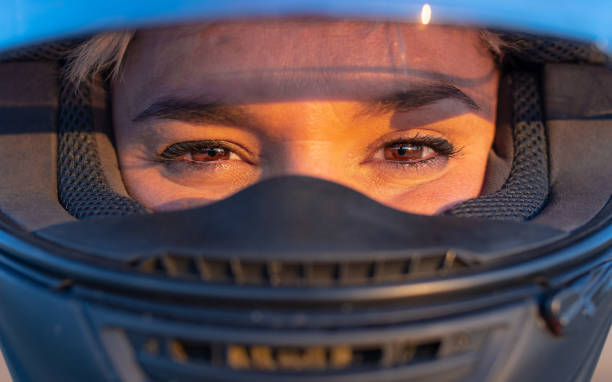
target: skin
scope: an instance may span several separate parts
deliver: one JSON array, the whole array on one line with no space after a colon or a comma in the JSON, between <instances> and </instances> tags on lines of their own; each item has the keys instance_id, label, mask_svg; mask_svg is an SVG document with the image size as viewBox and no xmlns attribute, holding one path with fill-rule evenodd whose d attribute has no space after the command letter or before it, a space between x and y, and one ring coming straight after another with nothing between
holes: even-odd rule
<instances>
[{"instance_id":1,"label":"skin","mask_svg":"<svg viewBox=\"0 0 612 382\"><path fill-rule=\"evenodd\" d=\"M297 175L317 177L345 185L395 209L422 214L434 214L479 194L494 133L498 75L493 58L475 30L422 25L339 21L288 20L263 22L247 21L139 31L128 49L120 76L113 83L113 114L120 166L129 194L146 206L157 211L192 207L223 199L254 183L271 177ZM198 148L168 160L163 154L173 143L210 140L207 147L219 147L226 157L212 160ZM453 153L441 153L423 144L423 140L447 141L454 148ZM405 145L423 155L417 160L389 156Z\"/></svg>"}]
</instances>

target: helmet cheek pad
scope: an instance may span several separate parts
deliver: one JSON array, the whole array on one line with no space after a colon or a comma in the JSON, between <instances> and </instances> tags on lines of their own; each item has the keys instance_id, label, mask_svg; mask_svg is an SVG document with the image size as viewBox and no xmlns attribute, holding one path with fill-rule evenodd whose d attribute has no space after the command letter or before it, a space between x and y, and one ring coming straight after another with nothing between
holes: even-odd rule
<instances>
[{"instance_id":1,"label":"helmet cheek pad","mask_svg":"<svg viewBox=\"0 0 612 382\"><path fill-rule=\"evenodd\" d=\"M0 75L2 79L0 90L2 137L0 144L3 154L0 164L5 178L11 180L2 185L2 212L5 222L31 230L75 220L59 203L57 196L57 130L58 66L55 61L18 61L0 63Z\"/></svg>"},{"instance_id":2,"label":"helmet cheek pad","mask_svg":"<svg viewBox=\"0 0 612 382\"><path fill-rule=\"evenodd\" d=\"M569 150L571 145L560 142L558 146L549 148L546 124L558 124L556 115L552 113L548 121L544 120L545 108L551 108L553 113L564 108L568 98L548 96L550 87L553 94L559 91L560 83L568 80L560 77L559 67L574 67L577 62L601 64L607 57L591 46L555 39L540 39L531 35L502 35L511 48L504 59L504 74L500 81L498 118L495 144L491 153L481 196L462 203L445 212L448 215L503 220L525 221L536 218L547 205L549 196L560 194L550 189L556 183L549 180L549 167L564 157L548 159L548 151L563 146L562 150ZM70 82L61 80L58 86L57 113L57 188L59 202L69 213L79 219L99 216L120 216L147 212L145 208L129 197L122 182L113 145L113 136L107 88L100 79L88 84L81 84L77 90ZM60 42L4 54L4 61L60 60L77 42ZM559 227L560 228L578 227L584 220ZM589 77L588 70L582 65L579 76ZM585 109L580 115L598 113ZM588 215L595 216L597 208ZM599 73L608 73L602 67ZM547 223L555 225L554 221L549 219ZM598 86L604 93L606 88ZM560 119L567 118L561 113Z\"/></svg>"},{"instance_id":3,"label":"helmet cheek pad","mask_svg":"<svg viewBox=\"0 0 612 382\"><path fill-rule=\"evenodd\" d=\"M524 71L514 70L507 76L512 88L513 122L512 127L513 156L510 171L507 178L500 189L490 194L481 196L465 202L452 208L447 214L458 216L487 218L492 219L521 221L530 219L538 213L544 206L547 199L549 186L548 175L548 155L546 145L546 135L543 119L539 81L536 73Z\"/></svg>"},{"instance_id":4,"label":"helmet cheek pad","mask_svg":"<svg viewBox=\"0 0 612 382\"><path fill-rule=\"evenodd\" d=\"M545 129L542 116L539 78L537 73L520 70L513 70L507 75L512 87L511 93L513 109L511 136L503 135L513 142L513 155L508 176L498 190L460 204L447 211L446 215L504 220L524 221L533 217L543 208L548 196L548 162ZM99 216L119 216L146 212L145 208L127 196L121 184L111 188L102 167L104 162L116 160L112 152L106 153L105 158L101 158L96 142L90 96L90 86L82 84L78 90L64 80L60 85L58 132L58 186L60 202L71 214L80 219ZM109 177L113 179L120 179L115 170ZM107 135L112 136L111 128L107 123ZM489 174L497 172L489 167Z\"/></svg>"},{"instance_id":5,"label":"helmet cheek pad","mask_svg":"<svg viewBox=\"0 0 612 382\"><path fill-rule=\"evenodd\" d=\"M578 65L566 63L546 64L543 69L543 77L550 158L549 162L550 190L547 207L536 217L534 221L568 230L578 227L580 221L585 222L592 218L600 208L608 202L612 185L610 181L612 174L610 166L602 165L608 159L610 136L610 110L609 95L612 84L612 77L608 68L596 65Z\"/></svg>"},{"instance_id":6,"label":"helmet cheek pad","mask_svg":"<svg viewBox=\"0 0 612 382\"><path fill-rule=\"evenodd\" d=\"M76 89L59 75L70 42L10 54L1 65L0 147L6 156L0 163L12 185L0 188L3 229L0 233L0 287L11 309L0 317L0 337L9 363L17 380L104 380L347 381L488 380L492 381L589 380L612 316L610 259L612 166L607 161L612 132L609 127L612 74L601 64L607 59L596 50L573 42L505 35L514 48L504 59L496 135L482 195L454 207L441 216L418 216L389 209L348 188L313 178L278 178L257 184L221 202L191 210L151 214L125 192L114 149L108 96L103 80Z\"/></svg>"},{"instance_id":7,"label":"helmet cheek pad","mask_svg":"<svg viewBox=\"0 0 612 382\"><path fill-rule=\"evenodd\" d=\"M510 135L507 131L507 124L502 118L498 122L495 147L512 145L509 171L505 169L509 158L506 152L506 162L492 159L487 172L483 195L460 204L447 211L447 215L503 220L525 221L534 218L545 206L548 200L550 183L549 178L548 138L545 124L543 99L554 101L560 98L543 96L543 86L553 86L564 79L556 79L555 63L588 62L599 64L607 59L596 49L582 44L544 39L535 39L531 36L505 35L505 41L513 46L500 87L500 99L508 101L500 103L499 117L511 119ZM145 208L129 198L122 184L116 163L116 156L108 144L106 152L101 156L97 141L113 135L111 125L100 121L94 125L89 85L82 85L78 92L67 81L61 81L60 87L58 127L58 187L60 203L76 218L123 215L146 212ZM512 110L507 115L502 109L512 104ZM99 82L92 91L103 89L103 83ZM94 128L103 133L95 135ZM560 105L553 105L558 110Z\"/></svg>"},{"instance_id":8,"label":"helmet cheek pad","mask_svg":"<svg viewBox=\"0 0 612 382\"><path fill-rule=\"evenodd\" d=\"M58 124L58 196L61 204L74 216L79 219L91 217L112 216L119 216L146 212L145 208L126 194L121 182L116 181L113 188L108 179L120 179L116 162L116 156L107 139L112 136L112 130L107 124L101 125L106 121L98 121L98 130L102 129L107 135L97 136L94 121L94 112L91 101L92 96L90 86L82 85L77 89L68 81L60 81ZM103 163L115 170L105 172ZM98 143L99 139L107 138L103 147Z\"/></svg>"}]
</instances>

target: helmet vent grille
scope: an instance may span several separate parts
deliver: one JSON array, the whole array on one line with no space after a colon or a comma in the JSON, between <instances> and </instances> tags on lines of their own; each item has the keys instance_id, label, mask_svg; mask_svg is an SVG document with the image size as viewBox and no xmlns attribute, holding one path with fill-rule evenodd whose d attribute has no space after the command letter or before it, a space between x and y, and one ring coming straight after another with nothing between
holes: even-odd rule
<instances>
[{"instance_id":1,"label":"helmet vent grille","mask_svg":"<svg viewBox=\"0 0 612 382\"><path fill-rule=\"evenodd\" d=\"M336 286L348 286L400 282L414 278L441 276L455 273L469 268L470 264L451 250L441 254L414 256L402 259L342 262L324 261L300 262L243 260L235 258L225 260L193 256L173 255L167 254L137 262L133 265L138 271L162 277L196 280L212 283L243 285L255 285L277 287Z\"/></svg>"},{"instance_id":2,"label":"helmet vent grille","mask_svg":"<svg viewBox=\"0 0 612 382\"><path fill-rule=\"evenodd\" d=\"M319 376L378 370L435 363L444 360L469 355L466 359L472 361L487 342L491 329L480 330L448 334L441 337L405 340L397 339L387 342L382 341L377 343L316 344L301 346L289 346L260 343L255 344L214 342L154 335L148 335L134 332L126 333L137 359L145 371L153 377L158 373L150 368L158 369L160 364L173 365L174 372L180 371L180 366L188 366L191 373L199 371L202 377L215 370L232 370L243 375L286 375L297 372Z\"/></svg>"}]
</instances>

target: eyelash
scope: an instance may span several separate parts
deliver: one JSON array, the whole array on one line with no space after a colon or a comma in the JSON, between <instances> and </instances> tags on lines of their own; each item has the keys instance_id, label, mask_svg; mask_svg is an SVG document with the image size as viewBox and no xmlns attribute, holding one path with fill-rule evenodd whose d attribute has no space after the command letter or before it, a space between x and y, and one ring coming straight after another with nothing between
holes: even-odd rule
<instances>
[{"instance_id":1,"label":"eyelash","mask_svg":"<svg viewBox=\"0 0 612 382\"><path fill-rule=\"evenodd\" d=\"M198 151L205 150L212 147L220 147L227 148L222 141L187 141L175 143L165 148L163 152L159 154L159 159L163 161L171 161L180 159L184 155L194 151Z\"/></svg>"},{"instance_id":2,"label":"eyelash","mask_svg":"<svg viewBox=\"0 0 612 382\"><path fill-rule=\"evenodd\" d=\"M431 148L436 154L447 157L454 157L458 155L461 150L457 148L449 141L443 138L428 136L422 136L418 134L411 138L399 138L385 143L383 147L387 147L398 144L406 144Z\"/></svg>"},{"instance_id":3,"label":"eyelash","mask_svg":"<svg viewBox=\"0 0 612 382\"><path fill-rule=\"evenodd\" d=\"M238 155L246 162L250 163L249 161L244 159L244 155L236 154L236 151L247 151L233 144L224 141L210 140L204 140L200 141L188 141L175 143L165 148L158 156L157 161L164 163L185 162L194 166L211 166L217 164L218 161L203 162L181 159L186 155L192 153L206 150L212 148L222 148L229 151L231 156L231 154Z\"/></svg>"},{"instance_id":4,"label":"eyelash","mask_svg":"<svg viewBox=\"0 0 612 382\"><path fill-rule=\"evenodd\" d=\"M454 147L452 143L443 138L428 136L417 135L410 138L400 138L387 142L382 145L381 149L399 144L406 144L416 146L428 147L436 153L434 157L418 161L403 161L383 160L386 162L404 169L408 167L413 168L423 167L433 161L438 160L442 157L447 159L457 156L461 150ZM200 141L190 141L180 142L167 146L158 156L158 161L163 163L186 162L195 166L211 166L216 165L218 161L203 162L180 159L190 153L201 151L215 147L219 147L227 150L234 154L238 147L225 141L211 140L202 140ZM244 156L239 154L242 160L244 160Z\"/></svg>"}]
</instances>

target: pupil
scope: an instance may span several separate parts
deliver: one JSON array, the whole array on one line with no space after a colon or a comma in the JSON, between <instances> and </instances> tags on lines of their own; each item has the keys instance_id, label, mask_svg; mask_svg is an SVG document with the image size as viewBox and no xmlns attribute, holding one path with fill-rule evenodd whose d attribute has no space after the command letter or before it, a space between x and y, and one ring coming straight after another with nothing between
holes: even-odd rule
<instances>
[{"instance_id":1,"label":"pupil","mask_svg":"<svg viewBox=\"0 0 612 382\"><path fill-rule=\"evenodd\" d=\"M229 150L222 147L210 147L206 148L203 148L199 150L191 152L192 160L200 162L204 162L222 160L229 159L230 154Z\"/></svg>"},{"instance_id":2,"label":"pupil","mask_svg":"<svg viewBox=\"0 0 612 382\"><path fill-rule=\"evenodd\" d=\"M385 159L389 160L404 161L418 161L423 159L424 150L423 146L406 143L400 143L385 147L384 151L384 155Z\"/></svg>"}]
</instances>

